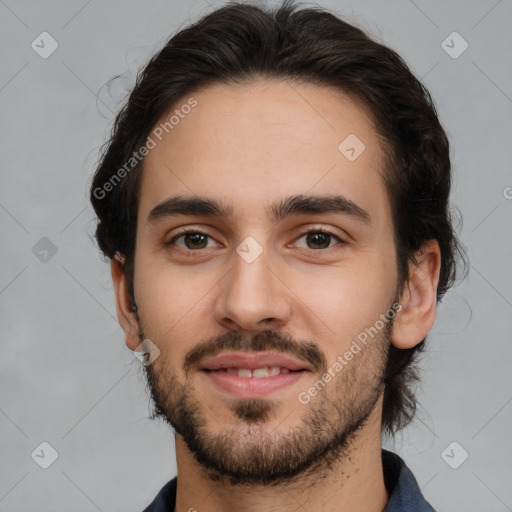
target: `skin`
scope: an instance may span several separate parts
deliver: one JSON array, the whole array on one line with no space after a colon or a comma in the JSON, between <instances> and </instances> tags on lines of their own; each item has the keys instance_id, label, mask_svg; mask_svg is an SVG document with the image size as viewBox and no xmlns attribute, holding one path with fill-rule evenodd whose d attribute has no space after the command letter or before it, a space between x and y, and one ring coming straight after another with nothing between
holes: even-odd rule
<instances>
[{"instance_id":1,"label":"skin","mask_svg":"<svg viewBox=\"0 0 512 512\"><path fill-rule=\"evenodd\" d=\"M272 438L277 443L293 430L303 428L307 412L322 402L332 414L339 405L341 423L349 408L370 395L366 388L377 385L386 343L370 345L350 362L351 380L342 373L306 406L296 398L321 376L309 372L296 383L271 395L273 415L255 426L238 418L231 408L236 399L215 387L200 371L184 371L185 356L198 345L230 331L250 336L269 328L315 344L330 367L360 333L388 310L397 292L402 306L393 323L389 342L402 349L417 345L434 325L440 264L439 246L435 241L428 241L416 255L419 265L411 265L409 281L398 288L393 231L389 201L381 175L384 155L366 108L339 92L321 86L260 79L241 85L213 85L193 95L199 104L146 156L140 195L134 282L135 296L144 333L162 351L149 370L165 381L171 374L177 384L169 397L169 408L188 385L193 400L199 404L204 432L215 438L228 430L233 437L233 450L242 456L245 448ZM227 478L213 479L211 473L198 463L180 434L176 435L178 486L176 510L257 511L320 509L326 511L381 511L388 500L381 467L381 390L364 426L350 440L348 448L327 467L303 473L279 486L233 485ZM269 204L294 194L322 195L342 194L371 214L371 224L340 213L304 214L273 222L266 211ZM229 218L180 216L149 223L148 214L158 204L174 194L210 197L233 207ZM118 316L130 350L139 346L139 325L131 307L120 256L111 261ZM211 236L206 249L187 249L183 236L176 245L164 246L183 226ZM349 161L337 148L349 134L355 134L367 147L355 161ZM262 246L262 254L249 265L235 250L250 235ZM307 243L306 231L327 229L346 243L333 237L327 250Z\"/></svg>"}]
</instances>

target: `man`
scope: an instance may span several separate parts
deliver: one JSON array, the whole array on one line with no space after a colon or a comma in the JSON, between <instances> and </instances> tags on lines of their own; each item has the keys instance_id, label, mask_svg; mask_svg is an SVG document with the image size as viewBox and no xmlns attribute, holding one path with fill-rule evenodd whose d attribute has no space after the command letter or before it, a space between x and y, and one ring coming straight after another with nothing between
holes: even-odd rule
<instances>
[{"instance_id":1,"label":"man","mask_svg":"<svg viewBox=\"0 0 512 512\"><path fill-rule=\"evenodd\" d=\"M411 384L417 377L413 363L435 321L436 304L454 280L458 245L449 217L450 170L449 145L429 95L396 53L368 38L363 32L319 8L299 10L287 1L273 11L247 4L230 3L175 35L148 64L117 120L91 187L91 199L99 220L96 235L101 250L111 261L118 316L130 349L143 352L156 415L165 419L176 432L177 477L167 483L146 511L320 510L327 511L432 511L400 456L382 449L382 433L393 434L412 419L416 404Z\"/></svg>"}]
</instances>

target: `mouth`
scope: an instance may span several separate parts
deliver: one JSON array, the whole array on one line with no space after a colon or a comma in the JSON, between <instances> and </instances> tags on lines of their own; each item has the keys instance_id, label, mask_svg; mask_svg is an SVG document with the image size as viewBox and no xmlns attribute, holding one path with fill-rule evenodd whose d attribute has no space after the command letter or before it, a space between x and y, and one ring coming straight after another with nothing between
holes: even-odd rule
<instances>
[{"instance_id":1,"label":"mouth","mask_svg":"<svg viewBox=\"0 0 512 512\"><path fill-rule=\"evenodd\" d=\"M283 354L269 352L265 353L231 352L206 360L200 367L201 372L218 388L232 395L242 398L252 398L270 394L292 385L302 378L306 374L312 372L309 365Z\"/></svg>"},{"instance_id":2,"label":"mouth","mask_svg":"<svg viewBox=\"0 0 512 512\"><path fill-rule=\"evenodd\" d=\"M204 370L207 371L227 372L230 375L234 375L243 378L254 378L258 379L277 376L277 375L289 373L291 370L285 367L273 366L269 367L264 367L252 369L248 368L234 368L236 367L223 368L215 370ZM295 370L298 371L303 371L301 370Z\"/></svg>"}]
</instances>

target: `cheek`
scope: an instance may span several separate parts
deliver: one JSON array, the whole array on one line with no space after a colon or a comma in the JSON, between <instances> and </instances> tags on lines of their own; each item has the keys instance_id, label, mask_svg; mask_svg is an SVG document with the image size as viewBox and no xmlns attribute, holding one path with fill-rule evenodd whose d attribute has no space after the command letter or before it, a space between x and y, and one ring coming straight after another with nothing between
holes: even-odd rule
<instances>
[{"instance_id":1,"label":"cheek","mask_svg":"<svg viewBox=\"0 0 512 512\"><path fill-rule=\"evenodd\" d=\"M211 275L198 269L194 270L192 266L173 266L166 258L164 254L140 254L136 262L135 275L135 288L138 299L156 312L159 311L174 318L183 316L191 307L200 300L206 290L210 287Z\"/></svg>"},{"instance_id":2,"label":"cheek","mask_svg":"<svg viewBox=\"0 0 512 512\"><path fill-rule=\"evenodd\" d=\"M394 288L394 274L389 272L379 262L370 260L370 264L337 269L328 273L318 273L313 276L297 276L290 287L300 300L294 299L298 314L303 318L308 318L316 339L315 340L325 352L328 360L332 360L349 348L352 341L367 328L374 326L381 314L385 314L390 305Z\"/></svg>"},{"instance_id":3,"label":"cheek","mask_svg":"<svg viewBox=\"0 0 512 512\"><path fill-rule=\"evenodd\" d=\"M135 292L139 310L140 317L144 325L145 335L160 346L162 353L172 350L172 359L177 361L181 360L186 352L195 344L204 338L208 331L207 322L211 322L211 316L207 291L213 289L216 281L211 273L191 270L191 267L185 268L176 267L171 270L168 263L159 264L156 258L149 256L145 259L142 255L138 260L136 266Z\"/></svg>"}]
</instances>

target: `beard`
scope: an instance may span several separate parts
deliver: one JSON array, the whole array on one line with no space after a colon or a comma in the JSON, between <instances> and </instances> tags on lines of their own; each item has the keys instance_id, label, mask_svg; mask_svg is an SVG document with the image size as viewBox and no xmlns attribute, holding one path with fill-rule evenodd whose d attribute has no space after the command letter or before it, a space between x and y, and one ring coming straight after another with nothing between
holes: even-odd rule
<instances>
[{"instance_id":1,"label":"beard","mask_svg":"<svg viewBox=\"0 0 512 512\"><path fill-rule=\"evenodd\" d=\"M212 356L227 350L274 351L296 356L300 360L308 362L314 369L313 374L320 379L327 370L326 357L316 344L309 342L299 342L276 331L265 330L250 338L232 331L196 346L186 355L183 367L187 376L184 383L180 382L163 357L150 365L144 366L148 386L154 406L151 418L162 418L181 437L196 460L212 480L226 479L233 485L277 485L296 481L298 477L314 474L317 479L336 462L350 456L350 447L367 422L384 390L384 375L393 324L392 320L356 354L307 405L297 401L293 413L299 416L298 424L285 429L278 426L291 415L280 418L280 401L275 399L233 399L227 403L234 419L227 424L220 424L203 406L187 372L206 356ZM140 338L145 339L139 318ZM273 421L278 423L273 428L268 424Z\"/></svg>"}]
</instances>

